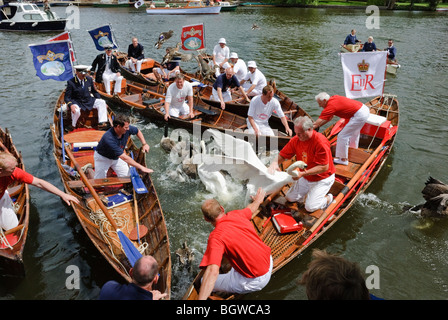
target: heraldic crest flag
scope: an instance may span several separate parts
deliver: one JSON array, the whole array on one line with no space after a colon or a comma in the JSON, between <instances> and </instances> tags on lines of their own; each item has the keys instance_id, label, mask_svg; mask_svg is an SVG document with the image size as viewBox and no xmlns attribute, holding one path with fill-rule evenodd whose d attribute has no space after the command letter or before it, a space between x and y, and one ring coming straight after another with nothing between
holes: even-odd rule
<instances>
[{"instance_id":1,"label":"heraldic crest flag","mask_svg":"<svg viewBox=\"0 0 448 320\"><path fill-rule=\"evenodd\" d=\"M98 51L103 51L105 46L108 45L112 45L114 49L118 48L114 40L113 33L111 28L110 25L106 25L95 29L89 30L88 31L91 36L93 41L94 41L96 47Z\"/></svg>"},{"instance_id":2,"label":"heraldic crest flag","mask_svg":"<svg viewBox=\"0 0 448 320\"><path fill-rule=\"evenodd\" d=\"M33 57L33 61L37 76L42 80L46 80L51 79L59 81L67 81L73 77L73 69L71 55L71 46L70 41L64 40L62 41L54 41L38 44L29 45Z\"/></svg>"},{"instance_id":3,"label":"heraldic crest flag","mask_svg":"<svg viewBox=\"0 0 448 320\"><path fill-rule=\"evenodd\" d=\"M182 47L183 50L199 50L205 48L205 34L204 36L205 31L203 23L200 24L185 26L182 29L181 37Z\"/></svg>"},{"instance_id":4,"label":"heraldic crest flag","mask_svg":"<svg viewBox=\"0 0 448 320\"><path fill-rule=\"evenodd\" d=\"M382 95L383 93L386 71L387 51L378 51L376 52L367 52L345 53L341 53L341 59L344 76L344 85L346 97L354 99Z\"/></svg>"}]
</instances>

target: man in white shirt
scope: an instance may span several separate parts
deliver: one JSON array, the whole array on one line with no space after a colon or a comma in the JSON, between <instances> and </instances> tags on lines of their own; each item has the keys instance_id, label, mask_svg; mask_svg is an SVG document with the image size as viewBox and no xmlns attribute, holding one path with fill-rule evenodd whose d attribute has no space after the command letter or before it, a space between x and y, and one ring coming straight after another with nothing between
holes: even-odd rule
<instances>
[{"instance_id":1,"label":"man in white shirt","mask_svg":"<svg viewBox=\"0 0 448 320\"><path fill-rule=\"evenodd\" d=\"M184 75L180 73L176 75L175 80L168 88L165 99L165 114L164 118L167 122L171 116L178 117L181 115L187 115L191 118L195 117L194 116L193 111L193 90L192 85L188 82L184 80ZM186 99L188 99L188 103L187 105Z\"/></svg>"},{"instance_id":2,"label":"man in white shirt","mask_svg":"<svg viewBox=\"0 0 448 320\"><path fill-rule=\"evenodd\" d=\"M220 70L229 59L230 53L230 49L226 46L226 42L225 38L220 38L217 45L215 45L213 52L213 61L212 59L213 66L211 67L218 66L215 70L215 74L217 78L221 73Z\"/></svg>"},{"instance_id":3,"label":"man in white shirt","mask_svg":"<svg viewBox=\"0 0 448 320\"><path fill-rule=\"evenodd\" d=\"M265 135L272 136L275 134L269 125L269 119L274 112L277 116L281 118L281 121L285 128L285 132L290 136L292 136L292 131L289 127L287 119L283 112L280 104L277 99L273 99L274 93L274 87L267 85L262 89L262 94L253 98L250 103L248 112L247 125L247 132L257 135Z\"/></svg>"},{"instance_id":4,"label":"man in white shirt","mask_svg":"<svg viewBox=\"0 0 448 320\"><path fill-rule=\"evenodd\" d=\"M235 74L235 75L240 82L243 80L247 73L247 67L245 62L243 61L245 60L239 59L239 58L236 52L232 52L230 55L230 60L233 65L233 70Z\"/></svg>"},{"instance_id":5,"label":"man in white shirt","mask_svg":"<svg viewBox=\"0 0 448 320\"><path fill-rule=\"evenodd\" d=\"M248 96L256 96L262 94L262 90L267 84L266 79L262 72L257 69L256 61L249 61L247 65L249 71L245 77L241 82L241 84L245 90Z\"/></svg>"}]
</instances>

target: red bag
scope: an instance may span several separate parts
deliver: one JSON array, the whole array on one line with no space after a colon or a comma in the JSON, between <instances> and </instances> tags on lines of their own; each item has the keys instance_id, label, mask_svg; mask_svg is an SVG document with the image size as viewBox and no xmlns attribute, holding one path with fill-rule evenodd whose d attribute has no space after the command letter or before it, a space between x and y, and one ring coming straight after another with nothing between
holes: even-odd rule
<instances>
[{"instance_id":1,"label":"red bag","mask_svg":"<svg viewBox=\"0 0 448 320\"><path fill-rule=\"evenodd\" d=\"M299 231L303 228L303 226L302 222L298 222L291 216L290 211L288 215L288 213L275 213L272 217L272 221L278 232L282 234L287 233Z\"/></svg>"}]
</instances>

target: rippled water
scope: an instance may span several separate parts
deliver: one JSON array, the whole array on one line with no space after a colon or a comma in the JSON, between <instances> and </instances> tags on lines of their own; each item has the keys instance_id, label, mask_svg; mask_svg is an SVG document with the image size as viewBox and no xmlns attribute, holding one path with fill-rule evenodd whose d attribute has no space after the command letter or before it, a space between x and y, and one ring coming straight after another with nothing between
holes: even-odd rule
<instances>
[{"instance_id":1,"label":"rippled water","mask_svg":"<svg viewBox=\"0 0 448 320\"><path fill-rule=\"evenodd\" d=\"M358 262L363 270L370 265L378 265L380 272L380 289L372 291L375 295L389 299L446 299L448 295L448 220L424 220L415 213L403 210L403 205L423 203L421 191L429 174L447 182L448 130L446 119L448 96L447 90L448 54L444 48L448 27L447 15L442 13L408 12L380 12L380 29L368 30L365 25L367 15L361 10L277 8L238 8L237 12L202 17L198 16L148 17L143 11L131 8L101 9L81 7L81 29L71 31L78 63L91 64L97 52L86 30L110 23L115 31L119 47L125 51L132 36L136 35L145 47L146 55L160 60L164 52L153 47L160 31L174 30L176 39L171 39L167 45L176 45L182 26L203 22L206 29L206 42L209 52L220 37L225 37L230 48L246 61L255 60L268 79L276 79L278 87L315 117L320 113L313 96L321 91L344 95L342 70L338 53L340 44L352 28L357 28L359 38L364 40L371 34L379 48L385 48L388 38L393 38L398 49L398 58L402 67L396 76L388 76L385 91L397 95L401 112L400 127L394 149L385 167L369 189L340 222L312 246L344 255L348 259ZM0 276L0 299L96 299L101 286L109 279L119 279L86 237L73 212L54 196L31 186L31 216L29 236L25 253L26 278ZM49 35L0 33L0 126L9 128L17 146L22 152L28 171L62 188L62 184L54 164L49 126L54 103L65 84L51 80L41 81L36 77L28 44L42 42ZM153 176L167 222L173 256L172 298L179 299L183 294L194 275L178 265L174 252L185 240L195 253L195 266L200 262L211 227L201 218L200 205L204 199L211 196L198 180L176 182L169 174L175 167L158 145L163 133L163 126L135 116L135 120L151 147L147 165L155 170ZM264 291L248 296L252 299L306 299L305 289L295 284L311 259L311 251L307 251L275 275ZM81 290L69 290L65 288L66 268L70 265L79 266L81 274ZM244 186L233 182L232 199L221 199L227 211L243 205ZM184 63L185 70L194 70L195 63ZM256 23L262 28L251 31L252 23ZM55 8L63 17L65 8Z\"/></svg>"}]
</instances>

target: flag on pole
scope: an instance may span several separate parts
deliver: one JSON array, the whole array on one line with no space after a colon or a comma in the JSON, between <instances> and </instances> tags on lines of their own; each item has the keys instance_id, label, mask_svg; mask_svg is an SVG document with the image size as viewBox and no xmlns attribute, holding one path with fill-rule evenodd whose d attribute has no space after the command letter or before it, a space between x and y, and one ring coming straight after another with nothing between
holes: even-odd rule
<instances>
[{"instance_id":1,"label":"flag on pole","mask_svg":"<svg viewBox=\"0 0 448 320\"><path fill-rule=\"evenodd\" d=\"M70 42L66 40L60 41L53 41L40 44L35 44L29 45L31 52L33 55L33 61L37 76L42 80L52 79L58 81L66 81L70 79L74 76L74 72L70 49Z\"/></svg>"},{"instance_id":2,"label":"flag on pole","mask_svg":"<svg viewBox=\"0 0 448 320\"><path fill-rule=\"evenodd\" d=\"M181 37L182 49L185 50L199 50L205 48L205 31L204 24L202 23L200 24L185 26L182 29Z\"/></svg>"},{"instance_id":3,"label":"flag on pole","mask_svg":"<svg viewBox=\"0 0 448 320\"><path fill-rule=\"evenodd\" d=\"M71 57L71 59L73 63L74 64L76 60L74 51L73 44L71 40L70 33L69 31L66 31L58 35L47 40L46 41L46 42L50 42L64 40L68 40L69 42Z\"/></svg>"},{"instance_id":4,"label":"flag on pole","mask_svg":"<svg viewBox=\"0 0 448 320\"><path fill-rule=\"evenodd\" d=\"M66 31L58 35L47 40L46 40L47 42L63 40L71 40L70 37L69 31Z\"/></svg>"},{"instance_id":5,"label":"flag on pole","mask_svg":"<svg viewBox=\"0 0 448 320\"><path fill-rule=\"evenodd\" d=\"M114 49L119 48L118 47L115 42L112 30L109 24L95 29L89 30L88 31L92 38L94 42L97 49L97 50L102 51L104 50L104 46L108 45L112 45Z\"/></svg>"},{"instance_id":6,"label":"flag on pole","mask_svg":"<svg viewBox=\"0 0 448 320\"><path fill-rule=\"evenodd\" d=\"M387 51L377 51L374 52L341 53L341 59L344 76L344 85L346 97L354 99L382 95L384 87L387 55Z\"/></svg>"},{"instance_id":7,"label":"flag on pole","mask_svg":"<svg viewBox=\"0 0 448 320\"><path fill-rule=\"evenodd\" d=\"M144 4L144 0L139 0L134 3L135 8L137 8L137 9Z\"/></svg>"}]
</instances>

